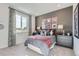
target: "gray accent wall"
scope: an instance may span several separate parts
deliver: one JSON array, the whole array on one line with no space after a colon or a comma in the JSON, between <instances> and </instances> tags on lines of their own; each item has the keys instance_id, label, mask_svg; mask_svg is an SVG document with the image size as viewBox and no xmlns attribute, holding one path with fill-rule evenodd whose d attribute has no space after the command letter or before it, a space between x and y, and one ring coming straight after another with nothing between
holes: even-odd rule
<instances>
[{"instance_id":1,"label":"gray accent wall","mask_svg":"<svg viewBox=\"0 0 79 59\"><path fill-rule=\"evenodd\" d=\"M36 26L41 26L42 20L48 18L52 17L53 16L57 16L58 20L58 24L63 24L64 26L65 31L68 32L72 32L72 17L73 7L71 6L63 9L62 9L52 12L38 16L36 18Z\"/></svg>"}]
</instances>

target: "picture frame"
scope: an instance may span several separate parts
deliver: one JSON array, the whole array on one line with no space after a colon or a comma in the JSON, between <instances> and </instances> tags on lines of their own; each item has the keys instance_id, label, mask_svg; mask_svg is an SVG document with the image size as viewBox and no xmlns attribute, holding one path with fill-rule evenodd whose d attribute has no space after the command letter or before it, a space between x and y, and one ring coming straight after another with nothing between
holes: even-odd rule
<instances>
[{"instance_id":1,"label":"picture frame","mask_svg":"<svg viewBox=\"0 0 79 59\"><path fill-rule=\"evenodd\" d=\"M79 38L79 4L77 4L77 5L74 12L74 36L78 38Z\"/></svg>"}]
</instances>

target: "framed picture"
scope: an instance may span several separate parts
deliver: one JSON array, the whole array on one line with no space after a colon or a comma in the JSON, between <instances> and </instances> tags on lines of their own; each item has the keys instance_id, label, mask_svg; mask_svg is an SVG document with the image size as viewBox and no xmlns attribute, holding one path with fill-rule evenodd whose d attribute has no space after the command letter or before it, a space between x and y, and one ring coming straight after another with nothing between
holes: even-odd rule
<instances>
[{"instance_id":1,"label":"framed picture","mask_svg":"<svg viewBox=\"0 0 79 59\"><path fill-rule=\"evenodd\" d=\"M55 17L52 17L52 29L57 29L57 16L53 16Z\"/></svg>"},{"instance_id":2,"label":"framed picture","mask_svg":"<svg viewBox=\"0 0 79 59\"><path fill-rule=\"evenodd\" d=\"M78 38L79 38L79 4L78 4L75 9L74 14L74 36Z\"/></svg>"},{"instance_id":3,"label":"framed picture","mask_svg":"<svg viewBox=\"0 0 79 59\"><path fill-rule=\"evenodd\" d=\"M45 29L45 25L46 19L43 19L42 22L42 29Z\"/></svg>"},{"instance_id":4,"label":"framed picture","mask_svg":"<svg viewBox=\"0 0 79 59\"><path fill-rule=\"evenodd\" d=\"M53 16L55 17L52 17L52 24L57 24L57 16Z\"/></svg>"},{"instance_id":5,"label":"framed picture","mask_svg":"<svg viewBox=\"0 0 79 59\"><path fill-rule=\"evenodd\" d=\"M52 18L47 18L46 28L48 29L52 29Z\"/></svg>"}]
</instances>

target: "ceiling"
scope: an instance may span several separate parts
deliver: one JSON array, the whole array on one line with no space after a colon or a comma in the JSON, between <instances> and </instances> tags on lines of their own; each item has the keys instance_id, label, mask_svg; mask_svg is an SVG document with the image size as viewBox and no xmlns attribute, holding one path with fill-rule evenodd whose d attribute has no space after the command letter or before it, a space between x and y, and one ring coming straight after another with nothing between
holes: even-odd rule
<instances>
[{"instance_id":1,"label":"ceiling","mask_svg":"<svg viewBox=\"0 0 79 59\"><path fill-rule=\"evenodd\" d=\"M68 7L74 5L71 3L14 3L16 4L13 3L8 5L12 6L10 7L16 8L30 14L37 16L47 13L52 12L56 10L57 10Z\"/></svg>"}]
</instances>

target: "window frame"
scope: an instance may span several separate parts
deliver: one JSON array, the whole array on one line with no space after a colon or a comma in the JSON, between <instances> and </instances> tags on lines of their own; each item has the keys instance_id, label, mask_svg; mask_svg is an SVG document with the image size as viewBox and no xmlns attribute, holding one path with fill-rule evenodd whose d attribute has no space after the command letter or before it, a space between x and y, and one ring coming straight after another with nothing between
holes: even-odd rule
<instances>
[{"instance_id":1,"label":"window frame","mask_svg":"<svg viewBox=\"0 0 79 59\"><path fill-rule=\"evenodd\" d=\"M20 21L21 19L20 24L21 27L19 28L16 27L16 30L24 30L23 27L22 17L26 18L26 22L27 24L27 19L23 14L23 16L19 14L15 14L20 16ZM26 25L25 25L26 27L28 26ZM16 20L17 20L17 19L16 18Z\"/></svg>"}]
</instances>

